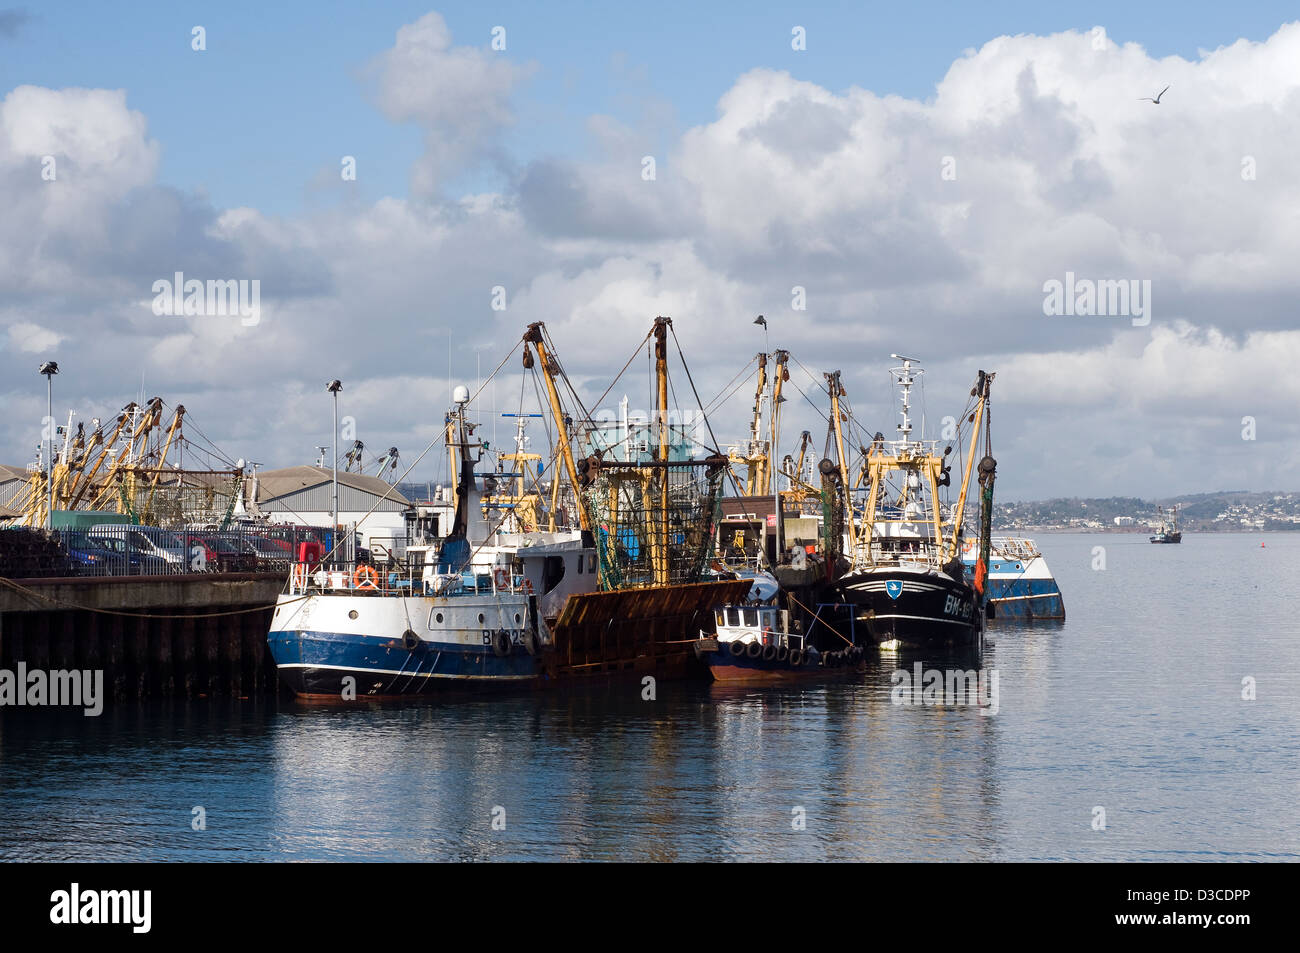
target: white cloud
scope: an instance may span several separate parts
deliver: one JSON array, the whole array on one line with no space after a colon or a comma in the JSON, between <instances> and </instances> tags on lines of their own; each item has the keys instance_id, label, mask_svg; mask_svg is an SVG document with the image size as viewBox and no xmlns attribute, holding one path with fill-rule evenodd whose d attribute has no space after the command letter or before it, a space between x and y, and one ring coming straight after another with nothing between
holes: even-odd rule
<instances>
[{"instance_id":1,"label":"white cloud","mask_svg":"<svg viewBox=\"0 0 1300 953\"><path fill-rule=\"evenodd\" d=\"M433 13L406 27L367 71L375 104L390 120L420 125L428 150L412 171L414 197L278 220L251 208L220 210L154 183L158 147L119 91L18 89L0 105L0 186L16 200L0 226L0 300L14 323L39 314L86 390L118 405L140 370L219 431L259 445L231 451L284 464L312 456L318 383L339 375L375 430L363 440L410 449L446 390L448 330L457 380L472 378L474 349L503 356L533 319L548 322L569 370L594 398L659 314L671 314L706 402L765 342L752 317L767 314L772 347L787 347L814 372L839 368L870 431L892 425L880 383L889 351L916 353L928 362L930 419L959 407L977 365L1000 372L995 394L1004 460L998 491L1028 497L1074 492L1159 492L1243 485L1243 460L1252 486L1300 487L1295 427L1287 423L1300 347L1293 306L1300 283L1300 180L1288 171L1300 145L1300 24L1286 25L1264 43L1240 42L1192 60L1151 57L1136 43L1094 50L1090 32L997 38L956 60L924 102L853 88L837 93L783 72L750 70L719 96L716 120L684 132L658 158L653 182L640 175L646 139L604 116L588 123L602 154L584 161L537 157L499 193L446 198L448 178L485 162L509 169L498 135L514 118L510 100L531 69L484 47L456 46L442 18ZM255 329L205 319L157 318L139 305L152 280L172 274L261 278L264 319ZM1147 329L1120 318L1045 318L1042 284L1069 271L1082 277L1151 279L1155 314ZM60 150L89 187L56 191L38 182L41 150ZM801 397L788 406L787 432L819 426ZM1242 456L1239 419L1259 417L1259 440ZM714 425L723 441L743 431L743 406ZM10 428L0 435L15 457L29 435ZM807 288L808 311L790 310L792 286ZM507 290L507 311L490 309L493 287ZM1136 100L1173 84L1159 107ZM1254 158L1258 178L1242 179L1242 157ZM941 176L946 156L955 160L956 180Z\"/></svg>"},{"instance_id":2,"label":"white cloud","mask_svg":"<svg viewBox=\"0 0 1300 953\"><path fill-rule=\"evenodd\" d=\"M26 353L44 353L59 345L64 338L59 333L29 322L20 322L9 325L8 330L9 345L12 349Z\"/></svg>"},{"instance_id":3,"label":"white cloud","mask_svg":"<svg viewBox=\"0 0 1300 953\"><path fill-rule=\"evenodd\" d=\"M532 67L517 64L505 54L483 47L453 46L451 33L440 13L432 12L397 30L395 45L375 59L369 66L374 102L387 117L396 122L415 122L425 130L426 154L412 171L412 188L419 195L433 194L449 176L457 174L469 163L493 151L496 131L514 122L510 98L518 84L533 72Z\"/></svg>"}]
</instances>

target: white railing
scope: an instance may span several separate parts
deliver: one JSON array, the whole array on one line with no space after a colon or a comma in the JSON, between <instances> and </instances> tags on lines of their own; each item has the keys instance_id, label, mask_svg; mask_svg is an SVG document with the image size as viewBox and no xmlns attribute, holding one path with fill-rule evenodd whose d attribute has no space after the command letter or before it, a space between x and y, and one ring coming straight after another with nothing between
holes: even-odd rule
<instances>
[{"instance_id":1,"label":"white railing","mask_svg":"<svg viewBox=\"0 0 1300 953\"><path fill-rule=\"evenodd\" d=\"M1035 558L1041 555L1033 540L1019 537L992 537L991 542L991 550L999 555L1021 560L1027 560Z\"/></svg>"},{"instance_id":2,"label":"white railing","mask_svg":"<svg viewBox=\"0 0 1300 953\"><path fill-rule=\"evenodd\" d=\"M313 566L306 563L295 563L291 568L288 589L290 594L334 594L386 596L449 596L505 593L531 595L534 587L525 577L500 569L485 573L474 572L472 581L460 573L427 572L429 566L408 566L399 569L362 563L327 566Z\"/></svg>"}]
</instances>

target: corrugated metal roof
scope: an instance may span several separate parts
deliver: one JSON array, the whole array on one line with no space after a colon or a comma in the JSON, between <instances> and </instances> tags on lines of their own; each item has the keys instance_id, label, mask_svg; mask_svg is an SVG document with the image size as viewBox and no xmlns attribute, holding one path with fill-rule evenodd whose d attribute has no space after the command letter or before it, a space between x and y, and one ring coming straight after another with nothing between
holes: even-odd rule
<instances>
[{"instance_id":1,"label":"corrugated metal roof","mask_svg":"<svg viewBox=\"0 0 1300 953\"><path fill-rule=\"evenodd\" d=\"M29 479L31 475L25 466L15 466L0 464L0 483L15 479L25 481Z\"/></svg>"},{"instance_id":2,"label":"corrugated metal roof","mask_svg":"<svg viewBox=\"0 0 1300 953\"><path fill-rule=\"evenodd\" d=\"M257 504L261 504L331 482L333 470L309 464L258 472L258 493ZM340 471L338 475L339 485L351 487L379 498L384 497L405 507L411 504L397 489L377 477Z\"/></svg>"}]
</instances>

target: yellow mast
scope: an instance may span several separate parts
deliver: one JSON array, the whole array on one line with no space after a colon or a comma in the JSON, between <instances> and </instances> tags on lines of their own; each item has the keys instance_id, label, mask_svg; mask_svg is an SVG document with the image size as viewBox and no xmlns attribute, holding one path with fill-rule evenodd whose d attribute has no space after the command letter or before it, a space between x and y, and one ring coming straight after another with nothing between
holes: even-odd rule
<instances>
[{"instance_id":1,"label":"yellow mast","mask_svg":"<svg viewBox=\"0 0 1300 953\"><path fill-rule=\"evenodd\" d=\"M75 509L87 490L92 486L95 475L109 454L109 450L114 446L136 406L133 402L129 402L124 408L111 435L107 440L103 439L102 428L96 431L91 440L91 449L98 443L102 448L88 474L79 474L70 487L70 497L66 508Z\"/></svg>"},{"instance_id":2,"label":"yellow mast","mask_svg":"<svg viewBox=\"0 0 1300 953\"><path fill-rule=\"evenodd\" d=\"M974 417L974 426L967 461L963 474L962 483L957 506L953 521L953 529L951 546L954 554L958 551L958 537L960 533L963 521L965 504L974 461L974 456L979 439L980 429L986 397L987 387L983 387L980 391Z\"/></svg>"},{"instance_id":3,"label":"yellow mast","mask_svg":"<svg viewBox=\"0 0 1300 953\"><path fill-rule=\"evenodd\" d=\"M581 530L590 530L588 518L580 497L580 486L567 428L554 377L554 358L548 351L544 333L544 323L536 322L529 325L523 339L525 346L532 344L536 351L546 385L552 413L557 429L561 457L574 492ZM554 529L555 506L552 505L550 526ZM559 491L553 489L553 496Z\"/></svg>"},{"instance_id":4,"label":"yellow mast","mask_svg":"<svg viewBox=\"0 0 1300 953\"><path fill-rule=\"evenodd\" d=\"M184 405L178 405L175 412L173 421L168 431L166 442L156 463L156 468L142 512L149 513L158 484L160 481L164 464L176 435L180 429L185 410Z\"/></svg>"},{"instance_id":5,"label":"yellow mast","mask_svg":"<svg viewBox=\"0 0 1300 953\"><path fill-rule=\"evenodd\" d=\"M780 406L783 401L782 393L783 383L789 379L789 372L786 366L789 358L789 352L785 350L778 350L774 352L776 366L773 382L772 403L770 413L770 436L767 454L765 458L763 495L774 492L779 496L779 485L775 485L772 462L778 452Z\"/></svg>"},{"instance_id":6,"label":"yellow mast","mask_svg":"<svg viewBox=\"0 0 1300 953\"><path fill-rule=\"evenodd\" d=\"M766 383L767 353L758 354L758 375L753 408L747 475L747 494L753 496L763 492L766 456L761 445L760 436L762 428L762 404Z\"/></svg>"},{"instance_id":7,"label":"yellow mast","mask_svg":"<svg viewBox=\"0 0 1300 953\"><path fill-rule=\"evenodd\" d=\"M113 462L105 475L104 485L89 505L90 509L97 509L113 492L119 495L118 510L122 509L120 489L114 484L121 482L118 478L124 472L129 471L128 459L138 450L142 451L147 445L148 435L161 417L161 398L153 398L146 406L139 425L128 439L126 446Z\"/></svg>"}]
</instances>

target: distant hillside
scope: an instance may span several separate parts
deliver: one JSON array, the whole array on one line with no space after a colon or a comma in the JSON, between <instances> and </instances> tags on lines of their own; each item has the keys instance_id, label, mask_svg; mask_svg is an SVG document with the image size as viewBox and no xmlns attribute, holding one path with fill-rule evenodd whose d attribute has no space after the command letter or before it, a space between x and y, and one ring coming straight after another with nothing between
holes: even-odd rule
<instances>
[{"instance_id":1,"label":"distant hillside","mask_svg":"<svg viewBox=\"0 0 1300 953\"><path fill-rule=\"evenodd\" d=\"M1180 528L1194 532L1259 530L1263 531L1300 530L1300 493L1283 492L1221 491L1187 495L1152 501L1128 497L1096 498L1061 498L1043 501L999 502L995 507L995 520L999 530L1062 529L1106 531L1146 531L1160 524L1159 508L1178 504Z\"/></svg>"}]
</instances>

